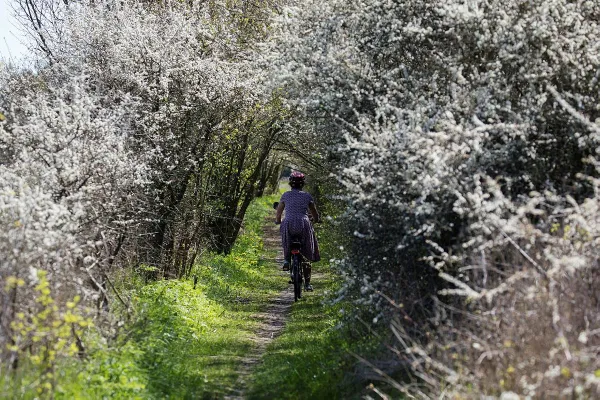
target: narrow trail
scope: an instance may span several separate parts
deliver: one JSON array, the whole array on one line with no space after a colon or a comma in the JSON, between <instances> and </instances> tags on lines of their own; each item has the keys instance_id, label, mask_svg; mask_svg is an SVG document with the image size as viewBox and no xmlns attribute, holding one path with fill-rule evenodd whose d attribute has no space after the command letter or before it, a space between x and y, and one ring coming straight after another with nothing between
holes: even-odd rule
<instances>
[{"instance_id":1,"label":"narrow trail","mask_svg":"<svg viewBox=\"0 0 600 400\"><path fill-rule=\"evenodd\" d=\"M232 400L245 399L250 377L256 366L260 363L267 346L282 332L285 326L287 318L294 300L293 291L288 287L281 291L278 296L270 300L268 305L265 311L252 316L259 321L259 328L255 333L251 340L255 343L254 349L245 357L240 360L239 375L237 380L229 395L225 396L225 399ZM279 269L283 262L283 255L279 233L279 227L272 224L272 216L268 216L265 221L263 241L266 254L276 254L275 258L262 259L262 261L267 263L275 269ZM286 273L281 272L282 279L286 279Z\"/></svg>"}]
</instances>

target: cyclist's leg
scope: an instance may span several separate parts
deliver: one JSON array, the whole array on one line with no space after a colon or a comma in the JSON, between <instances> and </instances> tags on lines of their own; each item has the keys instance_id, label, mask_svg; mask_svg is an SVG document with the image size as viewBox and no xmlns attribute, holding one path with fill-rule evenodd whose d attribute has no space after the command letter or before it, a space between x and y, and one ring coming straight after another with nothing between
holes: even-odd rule
<instances>
[{"instance_id":1,"label":"cyclist's leg","mask_svg":"<svg viewBox=\"0 0 600 400\"><path fill-rule=\"evenodd\" d=\"M285 218L280 227L280 231L282 243L283 252L284 256L284 260L282 268L283 271L290 271L291 253L291 247L290 249L291 240L290 233Z\"/></svg>"}]
</instances>

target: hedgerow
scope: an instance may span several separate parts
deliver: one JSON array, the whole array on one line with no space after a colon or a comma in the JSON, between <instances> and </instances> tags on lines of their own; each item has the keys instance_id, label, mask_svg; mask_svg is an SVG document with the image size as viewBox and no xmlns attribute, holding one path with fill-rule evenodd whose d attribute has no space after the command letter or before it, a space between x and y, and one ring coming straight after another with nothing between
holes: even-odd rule
<instances>
[{"instance_id":1,"label":"hedgerow","mask_svg":"<svg viewBox=\"0 0 600 400\"><path fill-rule=\"evenodd\" d=\"M398 340L393 349L401 361L388 374L407 369L416 380L405 383L385 378L410 397L502 395L595 397L599 392L598 335L598 268L597 249L598 171L597 167L600 55L598 45L600 6L592 1L350 1L295 2L282 12L277 27L278 42L271 46L269 62L274 65L272 83L285 89L289 104L315 123L312 130L330 144L331 166L345 190L347 234L355 237L342 266L347 276L347 295L370 308L374 319L389 322Z\"/></svg>"}]
</instances>

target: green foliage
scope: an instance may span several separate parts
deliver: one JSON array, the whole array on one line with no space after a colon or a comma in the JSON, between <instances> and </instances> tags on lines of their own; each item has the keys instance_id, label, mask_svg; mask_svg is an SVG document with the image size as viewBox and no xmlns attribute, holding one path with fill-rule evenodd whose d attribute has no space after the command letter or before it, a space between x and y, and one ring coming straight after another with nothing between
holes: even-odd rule
<instances>
[{"instance_id":1,"label":"green foliage","mask_svg":"<svg viewBox=\"0 0 600 400\"><path fill-rule=\"evenodd\" d=\"M83 363L76 360L65 362L57 372L58 383L54 396L58 399L143 399L148 398L146 389L148 377L139 365L139 360L144 353L131 342L126 342L116 348L107 348L102 346L92 351L89 358Z\"/></svg>"},{"instance_id":2,"label":"green foliage","mask_svg":"<svg viewBox=\"0 0 600 400\"><path fill-rule=\"evenodd\" d=\"M119 290L128 296L135 311L132 321L117 338L107 344L94 330L88 329L83 339L87 346L85 359L62 357L56 359L52 385L40 398L75 399L112 399L219 398L234 393L240 362L255 346L252 337L260 325L253 315L264 311L270 300L288 286L286 279L272 263L264 261L276 256L263 248L262 227L273 212L271 205L278 195L258 198L250 206L243 224L243 232L229 255L210 254L195 265L189 279L155 281L147 284L140 271L130 271L127 275L119 277ZM337 293L341 282L331 268L323 263L315 268L315 293L306 293L304 300L294 305L284 332L269 347L252 381L249 396L253 398L342 398L358 392L367 385L351 375L358 361L347 350L359 353L373 349L369 336L343 326L344 308L348 310L349 304L324 302ZM35 387L39 382L35 361L29 356L19 370L19 376L0 376L0 387L8 388L0 398L40 399ZM330 224L321 230L321 242L325 257L340 251ZM83 326L90 322L74 315L75 301L67 303L67 311L57 320ZM46 292L42 274L39 287L41 302L53 305ZM17 279L10 279L10 289L22 283ZM67 341L62 347L76 351ZM62 343L58 334L55 344Z\"/></svg>"},{"instance_id":3,"label":"green foliage","mask_svg":"<svg viewBox=\"0 0 600 400\"><path fill-rule=\"evenodd\" d=\"M135 299L135 307L139 312L138 320L133 328L131 344L141 351L138 364L147 376L148 387L146 396L154 398L197 398L226 395L235 383L240 358L253 348L252 333L257 327L257 322L250 317L263 309L268 299L280 291L285 285L281 277L261 260L262 250L261 230L267 210L264 199L259 199L250 207L244 222L243 233L229 255L209 255L193 268L190 280L172 280L155 282L140 288ZM197 284L194 290L193 276L197 276Z\"/></svg>"},{"instance_id":4,"label":"green foliage","mask_svg":"<svg viewBox=\"0 0 600 400\"><path fill-rule=\"evenodd\" d=\"M12 380L2 379L5 387L9 387L12 392L18 393L21 387L30 387L32 392L39 396L47 396L55 390L57 365L62 357L68 356L72 357L82 350L78 344L85 328L92 325L92 321L84 317L75 309L80 300L79 295L64 305L58 303L52 295L46 271L37 270L37 282L34 288L35 300L35 307L29 310L27 314L18 311L10 325L11 333L11 340L7 347L11 354L14 367L21 361L29 374L14 376ZM24 280L14 277L8 277L6 283L5 290L9 292L14 291L25 284Z\"/></svg>"},{"instance_id":5,"label":"green foliage","mask_svg":"<svg viewBox=\"0 0 600 400\"><path fill-rule=\"evenodd\" d=\"M240 358L246 355L253 345L251 337L258 323L250 317L265 307L267 300L282 290L286 284L277 271L260 260L263 255L261 230L266 214L271 212L267 199L259 199L250 206L243 227L243 233L229 255L208 255L195 266L192 272L198 279L195 290L193 280L164 280L146 284L143 275L147 268L119 277L119 290L129 296L136 313L130 326L125 327L124 334L108 345L90 330L83 340L87 345L87 357L84 361L76 358L57 358L52 388L47 388L45 397L95 399L199 398L225 395L235 382ZM41 312L50 307L50 317L38 317L36 330L26 326L29 337L35 337L32 332L50 332L48 325L57 329L47 344L73 351L72 342L64 342L62 337L68 333L63 327L65 322L82 326L90 322L79 317L72 311L77 301L69 302L65 313L55 315L56 311L42 272L38 287ZM30 356L25 358L16 375L0 377L0 384L5 394L0 397L28 399L38 397L35 385L47 384L38 378L36 359ZM7 280L7 289L11 290L23 284L18 278ZM50 321L60 321L59 325Z\"/></svg>"}]
</instances>

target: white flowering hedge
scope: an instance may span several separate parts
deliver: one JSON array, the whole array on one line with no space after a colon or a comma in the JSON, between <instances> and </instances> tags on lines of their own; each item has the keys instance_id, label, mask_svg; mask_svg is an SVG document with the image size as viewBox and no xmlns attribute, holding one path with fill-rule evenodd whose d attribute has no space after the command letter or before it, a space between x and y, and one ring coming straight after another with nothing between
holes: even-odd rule
<instances>
[{"instance_id":1,"label":"white flowering hedge","mask_svg":"<svg viewBox=\"0 0 600 400\"><path fill-rule=\"evenodd\" d=\"M410 396L427 398L433 394L477 397L481 394L556 397L570 396L593 397L600 394L598 352L600 321L598 311L598 171L595 159L598 150L600 106L600 3L591 1L421 1L330 1L301 1L282 11L278 29L279 41L269 52L276 85L285 89L290 102L315 122L315 131L334 144L331 149L348 202L347 223L355 239L344 265L349 293L359 293L358 301L372 306L376 317L391 316L397 340L398 365L405 366L420 380L411 385L392 384Z\"/></svg>"},{"instance_id":2,"label":"white flowering hedge","mask_svg":"<svg viewBox=\"0 0 600 400\"><path fill-rule=\"evenodd\" d=\"M252 67L253 43L265 35L270 3L264 2L248 10L243 3L225 1L197 2L92 1L75 3L50 0L39 2L40 27L23 15L37 41L36 69L27 72L3 65L0 69L0 271L1 292L0 339L2 358L17 368L19 356L33 351L42 358L43 352L57 352L47 331L62 325L56 321L76 294L82 302L81 314L94 315L94 298L101 311L106 309L106 296L131 313L128 297L115 290L110 271L125 266L137 267L147 278L184 276L188 274L198 254L208 248L227 253L233 244L250 201L264 189L279 162L272 153L273 146L283 134L282 121L283 109L275 97L264 98L256 80L263 73ZM84 350L81 333L66 334L81 354ZM20 317L40 325L29 331L21 327ZM16 0L17 9L26 10L30 0Z\"/></svg>"}]
</instances>

